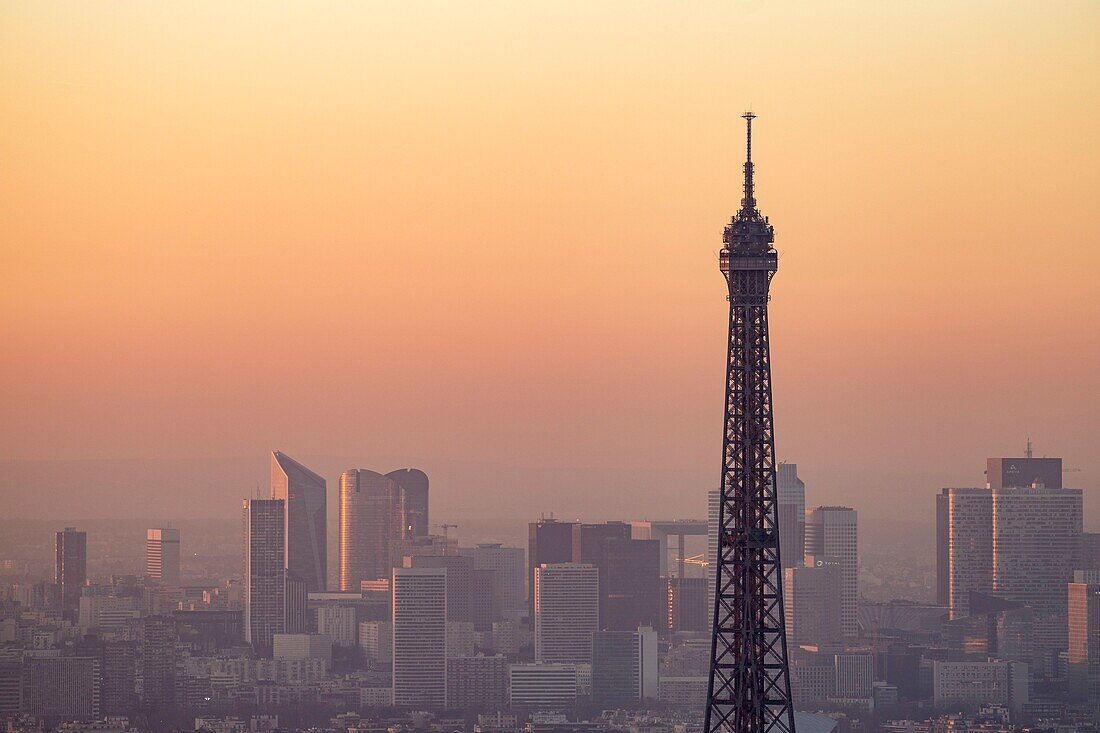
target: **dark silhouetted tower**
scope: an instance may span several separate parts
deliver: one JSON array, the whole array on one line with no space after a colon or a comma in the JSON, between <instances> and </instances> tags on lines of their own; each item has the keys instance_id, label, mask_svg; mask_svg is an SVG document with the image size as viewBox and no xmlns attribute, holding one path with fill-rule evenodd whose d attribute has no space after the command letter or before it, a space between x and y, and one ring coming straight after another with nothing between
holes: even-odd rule
<instances>
[{"instance_id":1,"label":"dark silhouetted tower","mask_svg":"<svg viewBox=\"0 0 1100 733\"><path fill-rule=\"evenodd\" d=\"M55 560L55 582L58 586L64 618L76 622L79 609L79 602L83 587L87 580L87 536L85 532L69 527L56 533Z\"/></svg>"},{"instance_id":2,"label":"dark silhouetted tower","mask_svg":"<svg viewBox=\"0 0 1100 733\"><path fill-rule=\"evenodd\" d=\"M778 510L775 483L775 456L768 320L769 285L777 267L773 228L755 205L751 152L751 124L755 116L750 112L743 116L747 123L747 159L744 165L744 195L741 208L724 231L720 268L727 281L730 307L722 469L718 514L712 652L704 733L720 731L734 733L794 733L794 719L786 645Z\"/></svg>"}]
</instances>

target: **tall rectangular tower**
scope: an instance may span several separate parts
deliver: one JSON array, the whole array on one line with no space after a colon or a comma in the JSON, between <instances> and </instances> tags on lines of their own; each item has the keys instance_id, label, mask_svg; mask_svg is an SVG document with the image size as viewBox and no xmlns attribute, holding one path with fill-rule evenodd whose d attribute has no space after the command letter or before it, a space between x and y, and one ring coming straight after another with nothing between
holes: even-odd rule
<instances>
[{"instance_id":1,"label":"tall rectangular tower","mask_svg":"<svg viewBox=\"0 0 1100 733\"><path fill-rule=\"evenodd\" d=\"M446 631L447 627L447 570L443 568L397 568L392 570L392 613L393 703L399 707L444 707L447 703Z\"/></svg>"},{"instance_id":2,"label":"tall rectangular tower","mask_svg":"<svg viewBox=\"0 0 1100 733\"><path fill-rule=\"evenodd\" d=\"M653 539L610 538L604 541L600 564L600 628L607 630L631 631L641 627L659 628L666 622L667 614L665 608L667 586L660 581L660 541Z\"/></svg>"},{"instance_id":3,"label":"tall rectangular tower","mask_svg":"<svg viewBox=\"0 0 1100 733\"><path fill-rule=\"evenodd\" d=\"M176 587L180 586L180 534L178 529L172 528L151 528L147 530L146 547L146 573L149 578L165 586Z\"/></svg>"},{"instance_id":4,"label":"tall rectangular tower","mask_svg":"<svg viewBox=\"0 0 1100 733\"><path fill-rule=\"evenodd\" d=\"M806 504L805 499L805 483L798 477L797 464L781 462L776 470L776 487L779 522L780 555L784 569L802 566L805 554L804 541Z\"/></svg>"},{"instance_id":5,"label":"tall rectangular tower","mask_svg":"<svg viewBox=\"0 0 1100 733\"><path fill-rule=\"evenodd\" d=\"M1100 703L1100 585L1081 583L1069 583L1068 588L1068 669L1071 692L1080 700L1086 701L1093 705Z\"/></svg>"},{"instance_id":6,"label":"tall rectangular tower","mask_svg":"<svg viewBox=\"0 0 1100 733\"><path fill-rule=\"evenodd\" d=\"M1037 648L1052 650L1065 648L1067 596L1065 590L1072 578L1082 534L1082 492L1078 489L1047 489L1038 484L1032 488L992 488L992 590L997 597L1023 603L1038 612L1034 622L1034 642Z\"/></svg>"},{"instance_id":7,"label":"tall rectangular tower","mask_svg":"<svg viewBox=\"0 0 1100 733\"><path fill-rule=\"evenodd\" d=\"M552 518L544 519L529 524L528 567L528 592L529 618L535 619L535 579L536 569L543 564L569 563L574 561L574 529L576 523L559 521Z\"/></svg>"},{"instance_id":8,"label":"tall rectangular tower","mask_svg":"<svg viewBox=\"0 0 1100 733\"><path fill-rule=\"evenodd\" d=\"M534 590L535 606L535 660L542 662L591 663L592 634L599 629L599 577L597 568L591 564L562 563L541 565L536 569Z\"/></svg>"},{"instance_id":9,"label":"tall rectangular tower","mask_svg":"<svg viewBox=\"0 0 1100 733\"><path fill-rule=\"evenodd\" d=\"M280 499L252 499L243 501L244 543L244 570L243 577L244 627L245 639L260 655L272 655L274 634L287 632L287 611L288 593L285 563L285 502Z\"/></svg>"},{"instance_id":10,"label":"tall rectangular tower","mask_svg":"<svg viewBox=\"0 0 1100 733\"><path fill-rule=\"evenodd\" d=\"M951 619L963 618L969 615L970 592L988 593L992 591L992 494L988 489L970 488L945 488L937 499L938 525L941 524L938 554L942 556L943 567L937 569L944 574L943 584Z\"/></svg>"},{"instance_id":11,"label":"tall rectangular tower","mask_svg":"<svg viewBox=\"0 0 1100 733\"><path fill-rule=\"evenodd\" d=\"M274 450L271 459L271 486L272 498L285 501L286 566L291 575L302 584L306 593L324 591L327 586L327 492L325 479L283 453Z\"/></svg>"},{"instance_id":12,"label":"tall rectangular tower","mask_svg":"<svg viewBox=\"0 0 1100 733\"><path fill-rule=\"evenodd\" d=\"M846 507L829 506L816 508L807 513L805 546L807 555L833 559L839 564L841 579L840 593L841 605L841 627L844 636L856 636L858 632L858 603L859 599L858 582L858 548L857 515L856 510Z\"/></svg>"},{"instance_id":13,"label":"tall rectangular tower","mask_svg":"<svg viewBox=\"0 0 1100 733\"><path fill-rule=\"evenodd\" d=\"M72 527L68 527L56 533L55 556L55 582L58 586L63 614L65 618L75 622L79 614L79 603L82 590L87 581L87 536L85 532L79 531Z\"/></svg>"}]
</instances>

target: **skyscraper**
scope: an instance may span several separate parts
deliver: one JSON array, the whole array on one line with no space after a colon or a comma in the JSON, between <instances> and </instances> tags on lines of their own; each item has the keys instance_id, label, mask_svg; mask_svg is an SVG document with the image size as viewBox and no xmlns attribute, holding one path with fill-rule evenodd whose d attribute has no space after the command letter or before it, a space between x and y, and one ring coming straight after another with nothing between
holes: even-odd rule
<instances>
[{"instance_id":1,"label":"skyscraper","mask_svg":"<svg viewBox=\"0 0 1100 733\"><path fill-rule=\"evenodd\" d=\"M806 520L805 549L807 555L823 558L831 558L839 563L841 579L840 593L841 605L841 628L845 636L856 636L858 632L858 539L856 510L847 507L825 506L808 511Z\"/></svg>"},{"instance_id":2,"label":"skyscraper","mask_svg":"<svg viewBox=\"0 0 1100 733\"><path fill-rule=\"evenodd\" d=\"M1024 604L1037 612L1034 622L1034 641L1037 648L1050 650L1066 648L1066 584L1071 581L1082 533L1082 492L1078 489L1048 489L1037 485L1032 488L992 488L992 589L995 596Z\"/></svg>"},{"instance_id":3,"label":"skyscraper","mask_svg":"<svg viewBox=\"0 0 1100 733\"><path fill-rule=\"evenodd\" d=\"M287 632L287 613L288 591L285 564L285 502L280 499L252 499L243 501L244 541L244 586L243 590L245 639L259 653L268 656L272 654L274 634Z\"/></svg>"},{"instance_id":4,"label":"skyscraper","mask_svg":"<svg viewBox=\"0 0 1100 733\"><path fill-rule=\"evenodd\" d=\"M1087 701L1094 705L1100 702L1100 585L1081 583L1069 583L1068 588L1068 671L1071 690L1078 699Z\"/></svg>"},{"instance_id":5,"label":"skyscraper","mask_svg":"<svg viewBox=\"0 0 1100 733\"><path fill-rule=\"evenodd\" d=\"M405 519L400 485L387 476L364 469L354 469L342 473L340 481L339 533L339 582L341 591L358 591L362 581L388 577L391 570L390 542L402 538Z\"/></svg>"},{"instance_id":6,"label":"skyscraper","mask_svg":"<svg viewBox=\"0 0 1100 733\"><path fill-rule=\"evenodd\" d=\"M79 603L82 587L87 583L87 533L68 527L56 533L55 558L55 581L59 590L63 614L66 619L76 622L79 614Z\"/></svg>"},{"instance_id":7,"label":"skyscraper","mask_svg":"<svg viewBox=\"0 0 1100 733\"><path fill-rule=\"evenodd\" d=\"M500 613L521 611L526 607L525 552L522 547L507 547L497 543L485 543L469 548L460 548L460 554L467 555L473 558L475 570L489 570L494 572L493 580L494 586L494 606Z\"/></svg>"},{"instance_id":8,"label":"skyscraper","mask_svg":"<svg viewBox=\"0 0 1100 733\"><path fill-rule=\"evenodd\" d=\"M714 621L714 596L716 584L716 572L721 514L721 492L717 490L707 491L707 563L705 567L705 577L707 581L709 598L707 616L708 628L712 628Z\"/></svg>"},{"instance_id":9,"label":"skyscraper","mask_svg":"<svg viewBox=\"0 0 1100 733\"><path fill-rule=\"evenodd\" d=\"M718 264L728 287L729 317L722 460L715 569L715 605L711 662L703 733L732 730L736 733L793 732L794 719L786 648L780 551L780 525L776 498L775 455L768 308L770 282L778 267L773 228L756 207L751 152L751 126L755 115L746 112L747 138L742 207L725 228Z\"/></svg>"},{"instance_id":10,"label":"skyscraper","mask_svg":"<svg viewBox=\"0 0 1100 733\"><path fill-rule=\"evenodd\" d=\"M709 625L711 608L710 588L705 577L671 577L666 579L668 628L671 632L694 632L701 633L707 631Z\"/></svg>"},{"instance_id":11,"label":"skyscraper","mask_svg":"<svg viewBox=\"0 0 1100 733\"><path fill-rule=\"evenodd\" d=\"M353 469L343 472L340 481L339 531L339 582L341 591L359 591L361 582L389 577L395 560L392 553L393 543L427 538L428 500L428 479L424 473L416 469L401 469L385 475L365 469Z\"/></svg>"},{"instance_id":12,"label":"skyscraper","mask_svg":"<svg viewBox=\"0 0 1100 733\"><path fill-rule=\"evenodd\" d=\"M146 572L149 578L165 586L176 587L180 585L180 534L178 529L170 528L152 528L147 530L146 547Z\"/></svg>"},{"instance_id":13,"label":"skyscraper","mask_svg":"<svg viewBox=\"0 0 1100 733\"><path fill-rule=\"evenodd\" d=\"M401 487L405 514L405 524L404 531L406 536L417 537L423 537L430 534L429 513L429 481L427 476L422 470L406 468L393 471L385 475Z\"/></svg>"},{"instance_id":14,"label":"skyscraper","mask_svg":"<svg viewBox=\"0 0 1100 733\"><path fill-rule=\"evenodd\" d=\"M806 509L805 496L805 483L798 477L797 464L780 462L776 471L776 491L779 521L780 558L784 568L802 567L805 553L804 546L805 516Z\"/></svg>"},{"instance_id":15,"label":"skyscraper","mask_svg":"<svg viewBox=\"0 0 1100 733\"><path fill-rule=\"evenodd\" d=\"M836 590L842 587L842 572L840 562L832 559L809 556L806 566L785 568L784 572L787 633L788 642L793 645L829 645L839 643L843 634L841 621L842 615L841 595Z\"/></svg>"},{"instance_id":16,"label":"skyscraper","mask_svg":"<svg viewBox=\"0 0 1100 733\"><path fill-rule=\"evenodd\" d=\"M665 610L666 588L660 578L660 541L653 539L635 539L614 537L603 540L599 559L600 617L600 629L629 631L642 627L658 628L664 624L667 617Z\"/></svg>"},{"instance_id":17,"label":"skyscraper","mask_svg":"<svg viewBox=\"0 0 1100 733\"><path fill-rule=\"evenodd\" d=\"M572 562L592 564L599 567L605 552L607 540L630 540L632 536L632 526L628 523L617 521L599 523L578 523L573 525L573 545Z\"/></svg>"},{"instance_id":18,"label":"skyscraper","mask_svg":"<svg viewBox=\"0 0 1100 733\"><path fill-rule=\"evenodd\" d=\"M574 561L573 535L575 523L558 521L552 518L545 518L529 524L528 569L528 587L529 615L533 620L535 613L535 579L536 568L543 564L569 563Z\"/></svg>"},{"instance_id":19,"label":"skyscraper","mask_svg":"<svg viewBox=\"0 0 1100 733\"><path fill-rule=\"evenodd\" d=\"M447 570L443 568L397 568L392 570L393 608L392 613L393 697L394 705L401 707L442 707L446 705L447 681L446 643L447 615L446 590Z\"/></svg>"},{"instance_id":20,"label":"skyscraper","mask_svg":"<svg viewBox=\"0 0 1100 733\"><path fill-rule=\"evenodd\" d=\"M596 567L590 564L561 563L540 565L535 572L534 594L535 604L535 660L542 662L591 663L592 633L599 629L599 575Z\"/></svg>"},{"instance_id":21,"label":"skyscraper","mask_svg":"<svg viewBox=\"0 0 1100 733\"><path fill-rule=\"evenodd\" d=\"M657 636L653 628L640 628L634 631L598 631L593 634L592 649L592 700L598 704L613 705L649 698L656 698L658 693Z\"/></svg>"},{"instance_id":22,"label":"skyscraper","mask_svg":"<svg viewBox=\"0 0 1100 733\"><path fill-rule=\"evenodd\" d=\"M416 568L443 568L447 570L447 620L467 622L472 620L473 558L459 555L415 555L405 558L404 566Z\"/></svg>"},{"instance_id":23,"label":"skyscraper","mask_svg":"<svg viewBox=\"0 0 1100 733\"><path fill-rule=\"evenodd\" d=\"M1061 487L1061 460L1056 458L994 458L987 461L990 485L985 488L945 488L937 498L937 569L941 596L946 591L952 620L969 615L971 593L978 592L1021 603L1037 613L1032 626L1036 648L1048 651L1064 647L1066 636L1066 584L1071 581L1080 550L1082 535L1082 491ZM1011 485L1031 480L1031 485ZM1040 479L1053 482L1051 487Z\"/></svg>"},{"instance_id":24,"label":"skyscraper","mask_svg":"<svg viewBox=\"0 0 1100 733\"><path fill-rule=\"evenodd\" d=\"M971 592L988 593L992 591L992 493L988 489L970 488L945 488L937 498L938 556L938 596L945 594L946 605L950 608L950 619L968 617Z\"/></svg>"},{"instance_id":25,"label":"skyscraper","mask_svg":"<svg viewBox=\"0 0 1100 733\"><path fill-rule=\"evenodd\" d=\"M177 639L175 622L172 618L161 616L149 616L141 619L139 652L141 664L142 692L142 702L146 705L156 707L170 705L175 702L176 682L176 659L175 652Z\"/></svg>"},{"instance_id":26,"label":"skyscraper","mask_svg":"<svg viewBox=\"0 0 1100 733\"><path fill-rule=\"evenodd\" d=\"M285 501L286 568L303 586L306 592L321 592L327 588L327 492L325 479L279 451L273 451L271 459L271 484L272 498Z\"/></svg>"}]
</instances>

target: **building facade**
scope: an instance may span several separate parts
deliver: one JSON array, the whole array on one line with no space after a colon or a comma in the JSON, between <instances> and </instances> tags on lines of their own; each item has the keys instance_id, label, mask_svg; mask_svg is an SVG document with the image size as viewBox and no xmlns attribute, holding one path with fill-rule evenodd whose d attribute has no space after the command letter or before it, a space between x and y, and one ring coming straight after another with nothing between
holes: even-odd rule
<instances>
[{"instance_id":1,"label":"building facade","mask_svg":"<svg viewBox=\"0 0 1100 733\"><path fill-rule=\"evenodd\" d=\"M306 593L325 591L327 586L327 491L325 479L283 453L274 450L271 459L271 484L272 498L285 501L285 565L289 573L303 585Z\"/></svg>"},{"instance_id":2,"label":"building facade","mask_svg":"<svg viewBox=\"0 0 1100 733\"><path fill-rule=\"evenodd\" d=\"M784 597L788 644L792 646L807 645L833 645L841 642L843 635L841 594L836 591L843 586L840 561L829 558L818 558L811 555L808 560L812 565L785 568L784 573Z\"/></svg>"},{"instance_id":3,"label":"building facade","mask_svg":"<svg viewBox=\"0 0 1100 733\"><path fill-rule=\"evenodd\" d=\"M244 538L245 543L243 580L244 628L245 640L261 655L271 656L274 634L287 632L287 614L288 592L285 564L285 502L280 499L250 499L243 502Z\"/></svg>"},{"instance_id":4,"label":"building facade","mask_svg":"<svg viewBox=\"0 0 1100 733\"><path fill-rule=\"evenodd\" d=\"M65 618L75 622L78 616L81 590L87 581L87 536L85 532L69 527L56 533L55 554L55 582L58 586L63 614Z\"/></svg>"},{"instance_id":5,"label":"building facade","mask_svg":"<svg viewBox=\"0 0 1100 733\"><path fill-rule=\"evenodd\" d=\"M573 535L575 523L558 521L552 518L544 519L529 524L528 565L528 585L529 617L534 618L535 612L535 570L541 565L573 562Z\"/></svg>"},{"instance_id":6,"label":"building facade","mask_svg":"<svg viewBox=\"0 0 1100 733\"><path fill-rule=\"evenodd\" d=\"M475 547L461 548L460 553L472 557L475 570L487 570L494 572L493 581L494 607L502 614L521 611L526 607L525 552L522 547L510 547L497 543L483 543Z\"/></svg>"},{"instance_id":7,"label":"building facade","mask_svg":"<svg viewBox=\"0 0 1100 733\"><path fill-rule=\"evenodd\" d=\"M858 551L857 512L849 507L824 506L815 508L806 515L805 551L807 555L833 559L839 563L841 578L840 592L841 608L841 628L844 635L849 637L858 635L858 605L859 597L858 578L859 574Z\"/></svg>"},{"instance_id":8,"label":"building facade","mask_svg":"<svg viewBox=\"0 0 1100 733\"><path fill-rule=\"evenodd\" d=\"M577 687L577 667L572 664L535 662L537 663L513 664L509 666L509 702L512 707L536 707L552 709L572 708L576 705L578 692Z\"/></svg>"},{"instance_id":9,"label":"building facade","mask_svg":"<svg viewBox=\"0 0 1100 733\"><path fill-rule=\"evenodd\" d=\"M1093 705L1100 704L1100 584L1075 582L1068 584L1068 648L1067 652L1068 674L1071 690L1076 698Z\"/></svg>"},{"instance_id":10,"label":"building facade","mask_svg":"<svg viewBox=\"0 0 1100 733\"><path fill-rule=\"evenodd\" d=\"M657 635L653 628L643 628L636 631L599 631L594 633L592 639L592 699L596 704L612 706L637 700L658 698Z\"/></svg>"},{"instance_id":11,"label":"building facade","mask_svg":"<svg viewBox=\"0 0 1100 733\"><path fill-rule=\"evenodd\" d=\"M776 468L776 494L779 522L780 558L784 568L800 567L803 563L805 552L805 526L806 518L805 483L798 477L797 464L781 462Z\"/></svg>"},{"instance_id":12,"label":"building facade","mask_svg":"<svg viewBox=\"0 0 1100 733\"><path fill-rule=\"evenodd\" d=\"M580 563L541 564L535 571L535 655L538 662L579 663L591 663L592 634L599 629L599 575L596 566Z\"/></svg>"},{"instance_id":13,"label":"building facade","mask_svg":"<svg viewBox=\"0 0 1100 733\"><path fill-rule=\"evenodd\" d=\"M152 580L162 585L177 588L180 584L180 533L178 529L172 528L151 528L147 530L146 545L146 574Z\"/></svg>"},{"instance_id":14,"label":"building facade","mask_svg":"<svg viewBox=\"0 0 1100 733\"><path fill-rule=\"evenodd\" d=\"M392 670L394 706L402 707L444 707L447 703L447 570L443 568L397 568L392 571L393 606L392 615Z\"/></svg>"},{"instance_id":15,"label":"building facade","mask_svg":"<svg viewBox=\"0 0 1100 733\"><path fill-rule=\"evenodd\" d=\"M339 531L339 583L341 591L359 591L363 582L389 577L394 563L393 544L427 537L427 476L415 469L402 469L385 475L365 469L353 469L343 472L340 481Z\"/></svg>"}]
</instances>

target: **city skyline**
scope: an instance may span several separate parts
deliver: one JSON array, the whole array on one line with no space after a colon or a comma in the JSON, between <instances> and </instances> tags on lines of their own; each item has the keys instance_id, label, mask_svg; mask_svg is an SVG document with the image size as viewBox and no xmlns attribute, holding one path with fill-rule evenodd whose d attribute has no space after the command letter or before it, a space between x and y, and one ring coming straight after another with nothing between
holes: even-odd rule
<instances>
[{"instance_id":1,"label":"city skyline","mask_svg":"<svg viewBox=\"0 0 1100 733\"><path fill-rule=\"evenodd\" d=\"M800 3L796 0L345 3L73 3L13 0L0 18L0 204L0 478L0 727L13 733L348 733L1100 733L1100 504L1089 498L1100 479L1100 287L1100 3Z\"/></svg>"},{"instance_id":2,"label":"city skyline","mask_svg":"<svg viewBox=\"0 0 1100 733\"><path fill-rule=\"evenodd\" d=\"M260 20L198 4L186 9L112 8L95 17L44 3L5 7L9 41L0 52L0 91L21 113L4 121L9 169L0 198L2 256L11 280L0 296L0 379L21 389L0 395L0 488L13 516L44 516L62 497L52 476L82 459L122 460L72 500L81 515L110 506L152 517L158 508L229 516L233 497L263 480L263 466L222 473L219 462L281 448L305 462L347 456L343 466L421 466L436 479L439 511L453 518L467 498L600 516L628 496L663 517L681 502L679 485L713 487L723 341L713 302L722 292L711 258L715 236L738 195L739 115L749 103L769 119L758 187L784 231L774 309L777 456L803 465L826 502L858 504L866 517L918 509L917 488L974 484L971 456L1007 454L1031 436L1041 451L1058 451L1081 488L1096 486L1098 323L1096 226L1097 172L1095 6L853 5L811 12L787 3L698 7L670 27L658 5L622 14L611 5L503 11L500 5L427 19L414 10L332 7L313 14L291 5ZM161 462L186 454L194 472L161 482ZM590 475L600 492L572 481L539 504L562 474ZM815 64L775 54L793 35ZM745 49L735 52L719 28L743 27ZM371 287L343 287L359 273Z\"/></svg>"}]
</instances>

